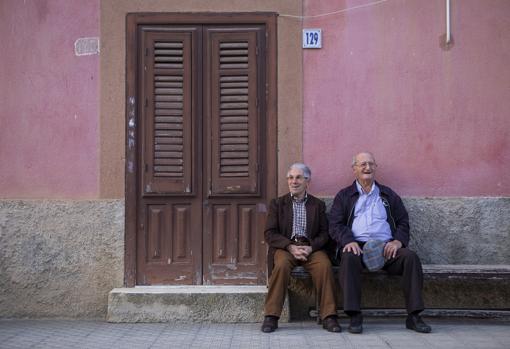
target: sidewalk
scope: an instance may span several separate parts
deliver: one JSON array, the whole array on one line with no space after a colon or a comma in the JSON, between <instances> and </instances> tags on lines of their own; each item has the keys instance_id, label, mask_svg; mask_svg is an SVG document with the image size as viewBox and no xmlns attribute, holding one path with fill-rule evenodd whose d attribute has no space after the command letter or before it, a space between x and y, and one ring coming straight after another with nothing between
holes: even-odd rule
<instances>
[{"instance_id":1,"label":"sidewalk","mask_svg":"<svg viewBox=\"0 0 510 349\"><path fill-rule=\"evenodd\" d=\"M342 332L338 334L327 332L313 322L282 323L276 332L269 334L260 333L260 324L187 324L159 323L115 324L99 321L63 320L0 320L0 348L180 348L293 348L484 348L510 348L510 322L478 319L425 319L433 328L432 334L421 334L405 329L403 319L390 319L370 318L365 320L363 335L354 335L346 332L347 320L341 318Z\"/></svg>"}]
</instances>

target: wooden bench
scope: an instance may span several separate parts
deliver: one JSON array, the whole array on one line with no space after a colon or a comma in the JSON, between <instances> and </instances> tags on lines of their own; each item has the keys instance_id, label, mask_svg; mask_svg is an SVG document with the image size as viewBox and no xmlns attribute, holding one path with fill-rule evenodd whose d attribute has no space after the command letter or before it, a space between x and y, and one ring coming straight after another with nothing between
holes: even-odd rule
<instances>
[{"instance_id":1,"label":"wooden bench","mask_svg":"<svg viewBox=\"0 0 510 349\"><path fill-rule=\"evenodd\" d=\"M507 299L505 307L494 310L493 314L499 314L507 318L510 314L510 265L449 265L423 264L424 280L425 283L457 282L461 284L475 282L482 284L489 282L500 286L497 294L499 298ZM456 310L452 308L452 314L462 315L477 314L491 314L491 310L481 310L485 304L479 303L478 306L474 303L471 309L463 307ZM311 280L310 274L301 266L297 266L291 271L291 276L296 279L307 280ZM363 274L371 278L382 280L392 278L401 278L398 276L393 276L389 275L384 271L370 272L364 269ZM309 312L310 317L317 319L317 323L320 323L319 310L320 299L315 289L314 292L314 306L316 307ZM338 282L339 266L333 266L333 270L335 277L335 281ZM380 314L391 313L399 313L391 310L378 311ZM446 313L444 311L436 311L438 315ZM489 294L484 297L490 299ZM468 290L459 290L467 292Z\"/></svg>"}]
</instances>

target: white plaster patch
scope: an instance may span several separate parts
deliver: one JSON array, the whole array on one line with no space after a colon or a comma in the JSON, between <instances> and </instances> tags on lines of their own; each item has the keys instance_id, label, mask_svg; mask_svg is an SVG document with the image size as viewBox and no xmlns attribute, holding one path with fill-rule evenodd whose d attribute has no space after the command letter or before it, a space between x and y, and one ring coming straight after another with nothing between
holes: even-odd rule
<instances>
[{"instance_id":1,"label":"white plaster patch","mask_svg":"<svg viewBox=\"0 0 510 349\"><path fill-rule=\"evenodd\" d=\"M129 173L133 173L134 171L134 163L132 161L128 161L128 171Z\"/></svg>"},{"instance_id":2,"label":"white plaster patch","mask_svg":"<svg viewBox=\"0 0 510 349\"><path fill-rule=\"evenodd\" d=\"M75 41L74 46L75 55L78 56L92 55L99 54L100 50L99 42L99 38L97 37L87 37L83 38L79 38Z\"/></svg>"}]
</instances>

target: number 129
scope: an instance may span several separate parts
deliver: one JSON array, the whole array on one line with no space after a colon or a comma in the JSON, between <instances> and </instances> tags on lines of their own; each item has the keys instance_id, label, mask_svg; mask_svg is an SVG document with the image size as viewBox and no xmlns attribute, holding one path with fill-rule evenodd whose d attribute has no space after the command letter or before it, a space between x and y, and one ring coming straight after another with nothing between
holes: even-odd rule
<instances>
[{"instance_id":1,"label":"number 129","mask_svg":"<svg viewBox=\"0 0 510 349\"><path fill-rule=\"evenodd\" d=\"M307 32L306 35L306 44L309 45L314 46L318 44L319 38L319 34L316 32Z\"/></svg>"}]
</instances>

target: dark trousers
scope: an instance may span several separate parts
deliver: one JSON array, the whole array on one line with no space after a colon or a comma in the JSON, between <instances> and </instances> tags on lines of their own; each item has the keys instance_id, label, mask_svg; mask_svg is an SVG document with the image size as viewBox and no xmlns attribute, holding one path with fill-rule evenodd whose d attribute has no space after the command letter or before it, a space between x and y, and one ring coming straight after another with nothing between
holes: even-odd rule
<instances>
[{"instance_id":1,"label":"dark trousers","mask_svg":"<svg viewBox=\"0 0 510 349\"><path fill-rule=\"evenodd\" d=\"M423 278L422 264L416 253L406 248L400 248L397 252L396 257L386 261L383 269L387 271L390 275L402 275L402 285L405 297L407 313L419 312L424 309L424 305L422 296ZM342 252L341 257L339 279L343 292L343 305L345 313L354 312L359 312L361 309L361 273L363 269L362 256L358 256L350 252Z\"/></svg>"},{"instance_id":2,"label":"dark trousers","mask_svg":"<svg viewBox=\"0 0 510 349\"><path fill-rule=\"evenodd\" d=\"M269 282L268 292L265 303L265 315L280 316L284 302L287 289L290 279L290 273L295 266L299 264L303 266L311 275L316 290L320 296L320 316L323 319L331 315L336 315L336 304L334 294L334 278L330 261L326 253L320 250L310 254L306 262L297 261L287 250L279 249L275 252L274 259L274 267Z\"/></svg>"}]
</instances>

